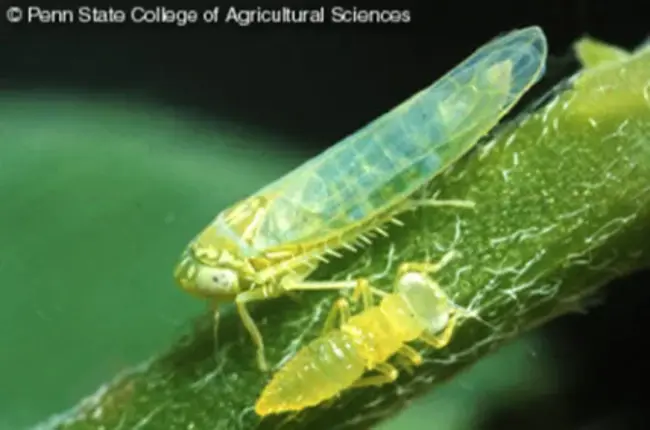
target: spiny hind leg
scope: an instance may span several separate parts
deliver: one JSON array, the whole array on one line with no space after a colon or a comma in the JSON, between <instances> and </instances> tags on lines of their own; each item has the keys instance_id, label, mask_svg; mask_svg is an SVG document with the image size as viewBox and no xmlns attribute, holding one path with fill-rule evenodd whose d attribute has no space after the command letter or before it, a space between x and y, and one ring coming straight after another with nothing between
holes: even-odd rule
<instances>
[{"instance_id":1,"label":"spiny hind leg","mask_svg":"<svg viewBox=\"0 0 650 430\"><path fill-rule=\"evenodd\" d=\"M352 388L357 388L371 386L380 386L385 384L394 382L397 378L400 372L395 367L388 363L385 362L379 363L372 369L379 374L364 377L352 384Z\"/></svg>"},{"instance_id":2,"label":"spiny hind leg","mask_svg":"<svg viewBox=\"0 0 650 430\"><path fill-rule=\"evenodd\" d=\"M429 345L437 349L441 349L448 345L450 341L458 319L458 312L453 312L445 328L442 332L435 334L428 332L424 332L420 335L420 339Z\"/></svg>"}]
</instances>

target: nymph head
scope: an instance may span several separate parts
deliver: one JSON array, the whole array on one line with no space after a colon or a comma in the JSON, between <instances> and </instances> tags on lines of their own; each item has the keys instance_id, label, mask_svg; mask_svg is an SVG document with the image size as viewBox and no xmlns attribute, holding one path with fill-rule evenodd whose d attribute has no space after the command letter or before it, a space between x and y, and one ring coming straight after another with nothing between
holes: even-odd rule
<instances>
[{"instance_id":1,"label":"nymph head","mask_svg":"<svg viewBox=\"0 0 650 430\"><path fill-rule=\"evenodd\" d=\"M456 308L453 303L436 281L435 281L425 274L417 271L413 271L402 274L398 282L398 287L399 291L406 300L414 316L420 321L423 326L428 327L428 331L433 334L438 333L446 327L452 314Z\"/></svg>"}]
</instances>

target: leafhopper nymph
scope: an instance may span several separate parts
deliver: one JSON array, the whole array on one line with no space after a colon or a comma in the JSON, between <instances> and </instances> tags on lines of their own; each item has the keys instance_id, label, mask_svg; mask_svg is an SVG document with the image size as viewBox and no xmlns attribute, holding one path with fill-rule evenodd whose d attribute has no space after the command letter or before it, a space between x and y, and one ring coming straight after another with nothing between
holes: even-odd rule
<instances>
[{"instance_id":1,"label":"leafhopper nymph","mask_svg":"<svg viewBox=\"0 0 650 430\"><path fill-rule=\"evenodd\" d=\"M346 389L381 385L395 381L399 373L399 369L387 361L392 358L404 368L409 369L422 363L423 359L419 352L406 343L419 339L437 349L445 347L451 339L458 317L472 314L466 310L455 305L438 284L428 275L438 271L452 259L454 252L449 252L437 263L402 263L394 280L394 293L386 293L372 287L368 281L360 281L353 294L353 302L362 297L363 311L350 317L348 300L342 298L336 301L326 321L323 334L302 348L281 367L264 389L255 406L256 413L261 416L302 410L333 398ZM373 303L375 294L382 299L377 305ZM364 376L369 369L373 374Z\"/></svg>"}]
</instances>

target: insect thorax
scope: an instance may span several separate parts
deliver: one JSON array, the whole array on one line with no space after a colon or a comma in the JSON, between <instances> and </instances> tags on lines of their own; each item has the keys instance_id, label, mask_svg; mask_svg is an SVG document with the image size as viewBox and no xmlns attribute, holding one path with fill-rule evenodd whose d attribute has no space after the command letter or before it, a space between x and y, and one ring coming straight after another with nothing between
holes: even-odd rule
<instances>
[{"instance_id":1,"label":"insect thorax","mask_svg":"<svg viewBox=\"0 0 650 430\"><path fill-rule=\"evenodd\" d=\"M390 294L383 299L379 306L383 314L386 315L391 324L395 326L395 330L401 339L405 342L411 341L418 337L425 328L420 319L413 315L411 307L407 300L403 295L395 294Z\"/></svg>"}]
</instances>

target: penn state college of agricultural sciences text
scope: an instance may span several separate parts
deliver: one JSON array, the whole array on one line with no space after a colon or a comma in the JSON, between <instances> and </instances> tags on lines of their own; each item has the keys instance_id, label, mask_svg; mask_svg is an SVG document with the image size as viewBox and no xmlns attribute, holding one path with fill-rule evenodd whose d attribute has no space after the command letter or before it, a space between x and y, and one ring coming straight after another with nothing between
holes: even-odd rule
<instances>
[{"instance_id":1,"label":"penn state college of agricultural sciences text","mask_svg":"<svg viewBox=\"0 0 650 430\"><path fill-rule=\"evenodd\" d=\"M263 7L251 8L238 8L234 6L218 6L208 9L177 9L161 6L153 7L135 6L128 9L110 8L101 8L82 6L72 9L55 9L44 6L29 6L23 7L11 6L6 9L5 16L10 23L59 24L79 23L84 24L168 24L181 27L199 23L221 23L245 27L258 24L319 24L323 23L346 24L402 24L409 23L413 17L409 9L367 9L340 6L307 8L294 8L290 7L268 8Z\"/></svg>"}]
</instances>

